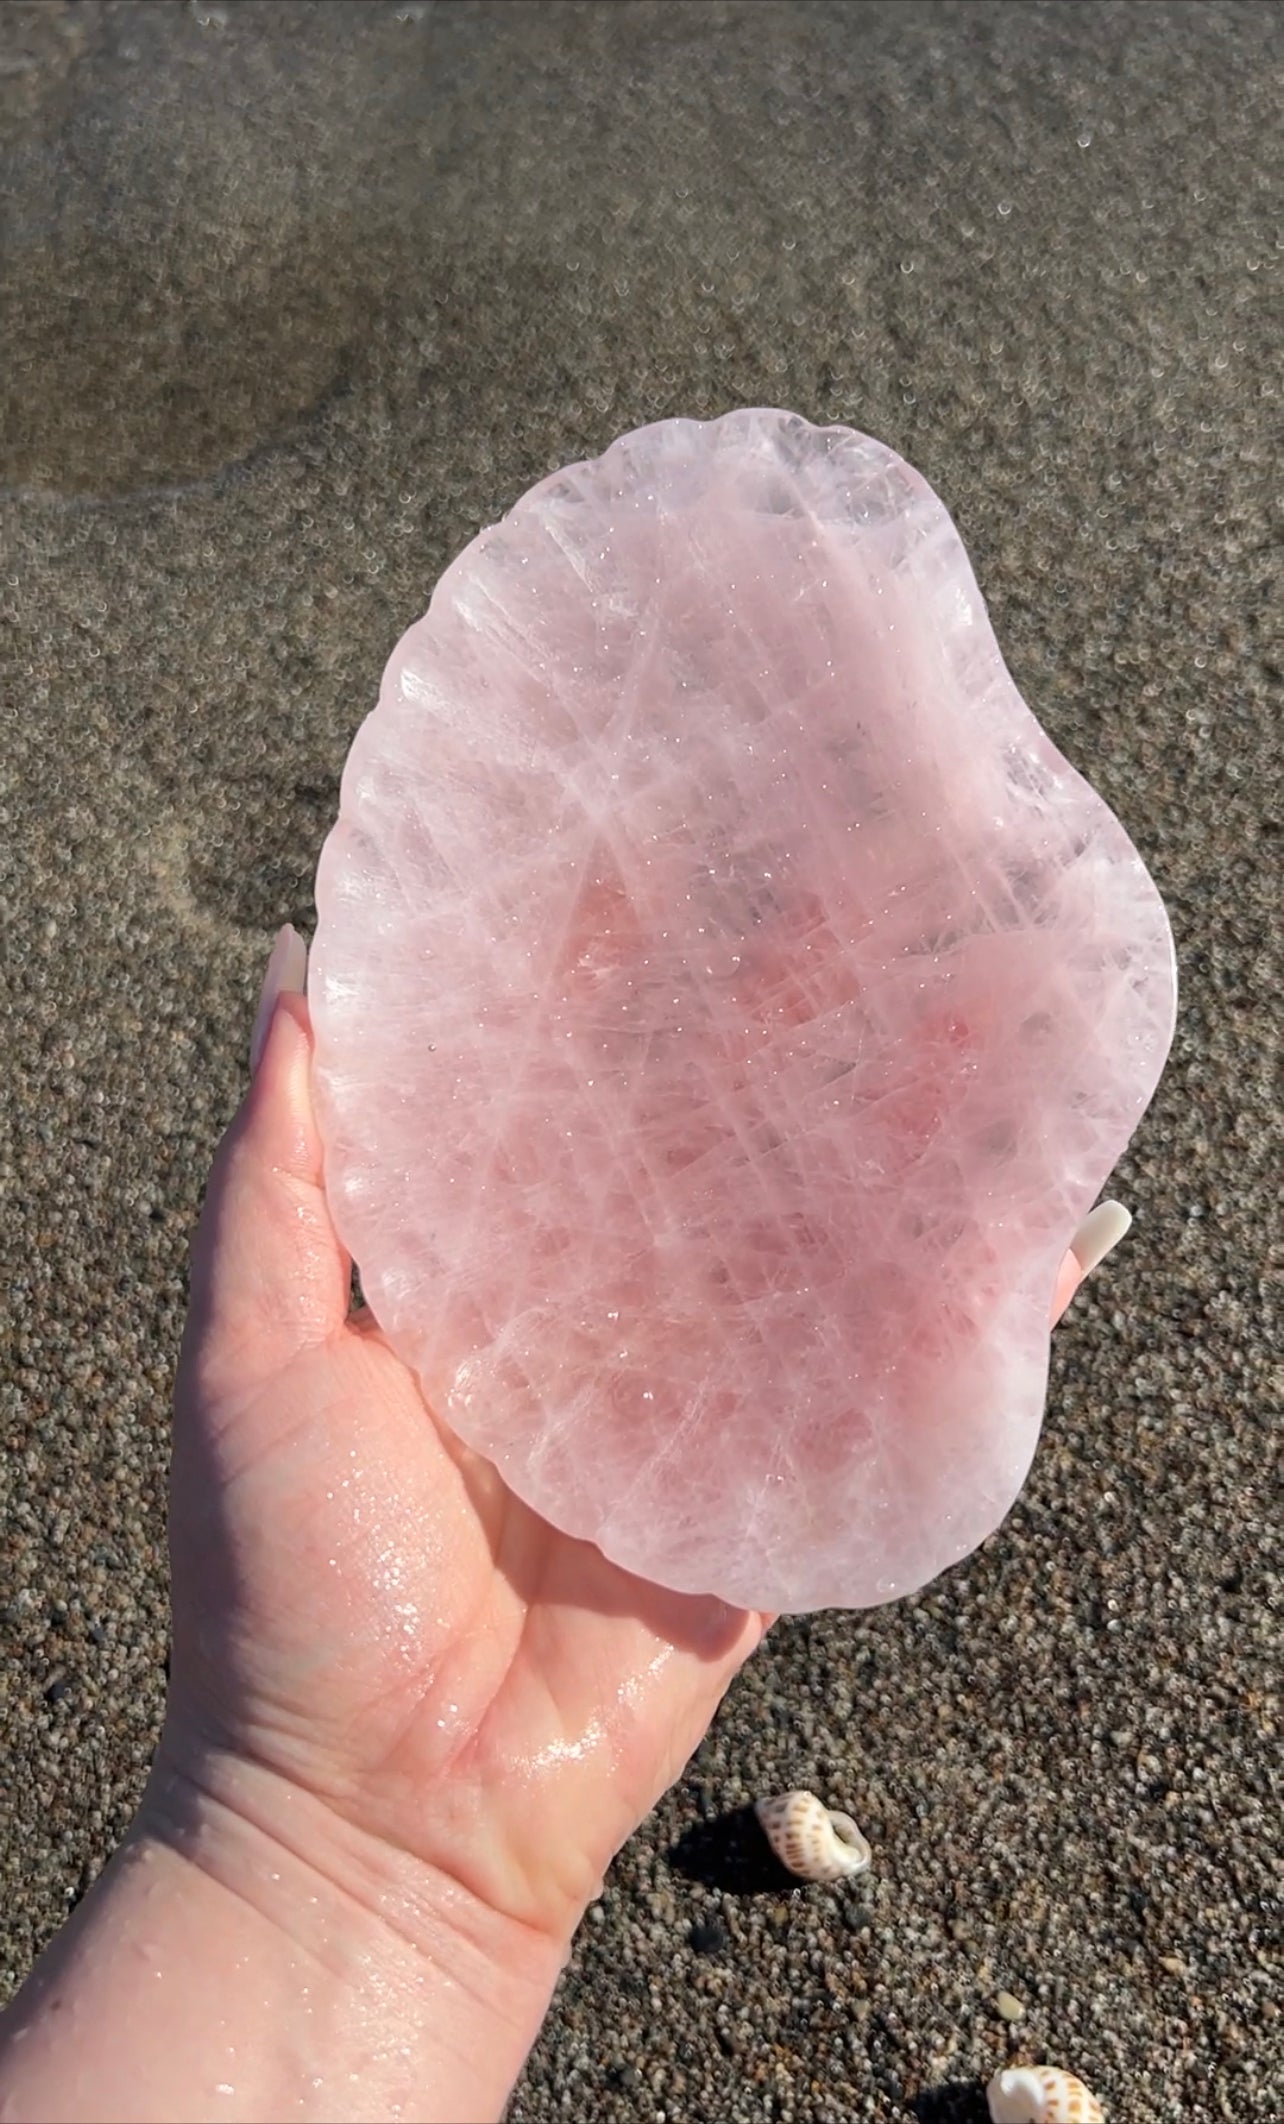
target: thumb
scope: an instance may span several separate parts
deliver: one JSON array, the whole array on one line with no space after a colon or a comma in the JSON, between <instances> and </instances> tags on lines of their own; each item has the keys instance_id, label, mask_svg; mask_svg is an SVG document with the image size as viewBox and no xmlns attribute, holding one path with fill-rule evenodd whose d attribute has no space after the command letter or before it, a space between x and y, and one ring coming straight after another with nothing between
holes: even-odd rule
<instances>
[{"instance_id":1,"label":"thumb","mask_svg":"<svg viewBox=\"0 0 1284 2124\"><path fill-rule=\"evenodd\" d=\"M278 1374L301 1352L328 1340L348 1316L351 1263L334 1230L324 1193L322 1145L311 1101L312 1034L305 994L306 946L289 925L279 933L267 971L252 1043L252 1083L214 1161L192 1253L190 1301L182 1369L202 1392L240 1397Z\"/></svg>"},{"instance_id":2,"label":"thumb","mask_svg":"<svg viewBox=\"0 0 1284 2124\"><path fill-rule=\"evenodd\" d=\"M1061 1263L1052 1305L1052 1324L1061 1318L1081 1284L1101 1263L1127 1233L1132 1223L1131 1215L1119 1202L1108 1200L1096 1206L1079 1226Z\"/></svg>"}]
</instances>

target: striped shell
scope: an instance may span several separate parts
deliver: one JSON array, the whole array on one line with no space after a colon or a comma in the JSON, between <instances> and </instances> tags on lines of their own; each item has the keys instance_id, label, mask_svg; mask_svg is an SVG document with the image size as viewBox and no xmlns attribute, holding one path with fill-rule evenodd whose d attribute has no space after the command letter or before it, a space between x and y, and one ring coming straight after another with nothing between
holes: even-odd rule
<instances>
[{"instance_id":1,"label":"striped shell","mask_svg":"<svg viewBox=\"0 0 1284 2124\"><path fill-rule=\"evenodd\" d=\"M817 1797L806 1790L758 1800L754 1810L776 1856L789 1871L811 1881L832 1882L867 1870L871 1863L871 1848L849 1816L827 1810Z\"/></svg>"},{"instance_id":2,"label":"striped shell","mask_svg":"<svg viewBox=\"0 0 1284 2124\"><path fill-rule=\"evenodd\" d=\"M1104 2113L1096 2099L1077 2077L1057 2067L1030 2066L1005 2069L994 2076L986 2091L992 2124L1102 2124Z\"/></svg>"}]
</instances>

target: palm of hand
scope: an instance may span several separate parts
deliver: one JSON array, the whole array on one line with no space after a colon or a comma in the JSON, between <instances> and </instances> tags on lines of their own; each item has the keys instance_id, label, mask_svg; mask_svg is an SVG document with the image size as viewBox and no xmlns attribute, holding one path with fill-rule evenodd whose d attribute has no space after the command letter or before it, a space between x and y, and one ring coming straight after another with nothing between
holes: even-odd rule
<instances>
[{"instance_id":1,"label":"palm of hand","mask_svg":"<svg viewBox=\"0 0 1284 2124\"><path fill-rule=\"evenodd\" d=\"M348 1314L349 1265L328 1220L308 1091L309 1025L301 998L280 1005L250 1095L218 1158L194 1256L192 1310L179 1380L171 1534L174 1583L173 1717L192 1733L309 1791L355 1827L457 1879L490 1907L567 1938L611 1858L696 1747L732 1674L759 1640L766 1619L647 1586L537 1518L488 1467L438 1428L416 1382L365 1316Z\"/></svg>"}]
</instances>

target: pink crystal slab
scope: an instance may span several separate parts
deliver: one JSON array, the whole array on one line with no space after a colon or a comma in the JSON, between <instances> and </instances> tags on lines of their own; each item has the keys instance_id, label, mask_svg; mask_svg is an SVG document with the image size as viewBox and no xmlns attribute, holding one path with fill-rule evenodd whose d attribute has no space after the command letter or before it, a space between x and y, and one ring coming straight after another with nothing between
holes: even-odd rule
<instances>
[{"instance_id":1,"label":"pink crystal slab","mask_svg":"<svg viewBox=\"0 0 1284 2124\"><path fill-rule=\"evenodd\" d=\"M1063 1252L1153 1094L1171 1038L1176 994L1171 936L1160 896L1117 819L1041 731L1006 670L958 533L925 480L876 440L772 410L653 425L539 484L456 560L396 649L343 773L340 816L320 859L311 979L316 1088L333 1213L385 1335L417 1372L430 1404L540 1513L638 1575L770 1610L872 1605L920 1587L995 1530L1021 1489L1040 1433L1052 1293Z\"/></svg>"}]
</instances>

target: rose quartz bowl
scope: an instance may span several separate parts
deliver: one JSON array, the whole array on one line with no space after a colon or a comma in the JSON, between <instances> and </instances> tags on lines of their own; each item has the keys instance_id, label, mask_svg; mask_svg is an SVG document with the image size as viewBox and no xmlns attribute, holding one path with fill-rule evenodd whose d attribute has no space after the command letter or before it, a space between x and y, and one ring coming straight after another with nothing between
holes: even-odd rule
<instances>
[{"instance_id":1,"label":"rose quartz bowl","mask_svg":"<svg viewBox=\"0 0 1284 2124\"><path fill-rule=\"evenodd\" d=\"M872 1605L921 1586L996 1529L1024 1483L1039 1432L1047 1379L1050 1298L1063 1253L1151 1098L1171 1039L1176 989L1170 929L1156 888L1117 819L1044 734L1007 673L958 533L927 483L878 441L769 410L651 426L541 483L458 557L395 650L344 771L339 818L320 859L310 988L329 1201L384 1334L418 1375L430 1407L553 1524L661 1584L770 1610Z\"/></svg>"}]
</instances>

